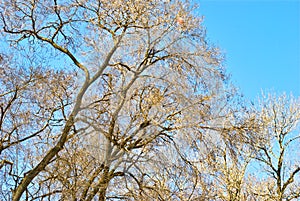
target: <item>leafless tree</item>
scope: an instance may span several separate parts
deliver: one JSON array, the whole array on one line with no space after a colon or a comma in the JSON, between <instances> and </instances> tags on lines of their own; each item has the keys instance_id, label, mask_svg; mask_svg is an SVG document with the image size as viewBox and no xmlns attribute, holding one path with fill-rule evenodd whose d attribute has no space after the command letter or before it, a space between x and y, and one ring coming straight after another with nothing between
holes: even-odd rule
<instances>
[{"instance_id":1,"label":"leafless tree","mask_svg":"<svg viewBox=\"0 0 300 201\"><path fill-rule=\"evenodd\" d=\"M252 145L257 151L255 158L261 165L264 171L260 171L260 175L252 175L263 179L254 179L256 184L252 184L254 194L259 198L266 200L274 200L278 201L287 200L294 200L300 197L299 179L300 173L300 165L298 148L300 137L299 132L300 108L299 99L293 98L291 95L290 97L284 94L279 96L269 94L260 101L260 109L257 109L257 117L260 128L255 134L256 138Z\"/></svg>"},{"instance_id":2,"label":"leafless tree","mask_svg":"<svg viewBox=\"0 0 300 201\"><path fill-rule=\"evenodd\" d=\"M80 200L131 199L135 197L166 200L175 199L188 200L202 192L197 190L202 182L195 177L195 168L179 150L179 139L200 128L204 129L218 114L211 108L219 98L219 94L225 93L224 85L226 77L220 64L222 57L216 48L210 46L205 40L205 31L201 24L202 19L192 14L192 7L188 2L174 1L142 1L138 0L96 1L83 0L57 1L34 0L30 1L9 1L3 0L1 6L1 22L5 38L11 42L12 52L19 52L8 66L1 69L4 74L12 74L14 83L2 92L1 102L2 119L6 119L1 125L1 149L5 148L7 152L1 154L1 162L5 179L4 190L1 199L27 200L57 199ZM159 165L168 146L173 150L175 158ZM21 63L22 58L31 61L24 63L24 72L13 72ZM5 86L7 77L3 75L0 86ZM18 123L27 128L22 130L16 128ZM8 120L10 112L16 122ZM194 175L186 178L180 176L181 172L185 175Z\"/></svg>"}]
</instances>

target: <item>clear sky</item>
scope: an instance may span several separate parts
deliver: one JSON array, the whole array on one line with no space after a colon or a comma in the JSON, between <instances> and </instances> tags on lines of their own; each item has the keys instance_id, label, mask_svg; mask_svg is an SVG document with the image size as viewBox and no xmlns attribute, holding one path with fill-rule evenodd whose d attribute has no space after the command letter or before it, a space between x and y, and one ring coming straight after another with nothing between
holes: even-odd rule
<instances>
[{"instance_id":1,"label":"clear sky","mask_svg":"<svg viewBox=\"0 0 300 201\"><path fill-rule=\"evenodd\" d=\"M276 0L251 0L237 0L233 1L225 0L196 0L200 6L198 12L205 16L204 24L207 28L207 33L209 41L220 47L226 56L226 66L232 77L233 82L237 85L246 97L252 99L256 98L261 92L261 90L270 90L277 93L287 92L288 93L292 92L296 96L300 96L300 0L285 0L280 1Z\"/></svg>"}]
</instances>

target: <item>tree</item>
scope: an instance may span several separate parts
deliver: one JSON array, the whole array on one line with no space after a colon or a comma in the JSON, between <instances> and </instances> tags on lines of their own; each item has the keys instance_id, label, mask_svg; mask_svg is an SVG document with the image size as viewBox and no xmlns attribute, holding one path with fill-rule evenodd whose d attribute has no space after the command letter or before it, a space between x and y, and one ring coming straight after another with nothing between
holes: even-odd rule
<instances>
[{"instance_id":1,"label":"tree","mask_svg":"<svg viewBox=\"0 0 300 201\"><path fill-rule=\"evenodd\" d=\"M167 2L131 0L101 1L92 0L48 1L41 0L23 1L9 1L3 0L0 9L5 41L11 41L12 52L19 52L26 56L12 58L2 69L3 75L13 75L11 83L5 81L6 76L1 76L1 86L5 86L1 96L1 165L4 189L0 199L9 200L69 199L78 200L132 199L138 196L142 199L175 199L186 200L203 195L203 182L197 179L194 165L188 161L179 149L180 139L197 130L204 129L219 115L211 108L225 91L226 77L220 64L222 55L205 41L204 29L201 24L202 19L192 14L192 7L188 2L174 1ZM163 152L169 148L174 151L174 158L163 162L164 172L158 164L164 156ZM186 178L180 175L180 171L185 175L194 174ZM178 23L178 16L182 19L182 23Z\"/></svg>"},{"instance_id":2,"label":"tree","mask_svg":"<svg viewBox=\"0 0 300 201\"><path fill-rule=\"evenodd\" d=\"M257 123L260 129L255 132L253 136L257 138L250 144L258 151L254 158L261 164L264 171L260 173L263 179L259 182L259 179L253 186L254 195L263 199L280 201L283 200L294 200L300 197L299 179L300 173L300 166L298 146L300 137L299 133L300 107L299 100L284 94L277 97L274 95L270 94L260 101L260 107L257 111ZM261 181L262 185L258 185Z\"/></svg>"}]
</instances>

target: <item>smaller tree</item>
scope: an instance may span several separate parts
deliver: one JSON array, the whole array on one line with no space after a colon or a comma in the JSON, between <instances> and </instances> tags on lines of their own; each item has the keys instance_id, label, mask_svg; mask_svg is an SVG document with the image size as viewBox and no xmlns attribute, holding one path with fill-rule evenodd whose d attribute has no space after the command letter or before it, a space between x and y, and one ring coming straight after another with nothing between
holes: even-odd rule
<instances>
[{"instance_id":1,"label":"smaller tree","mask_svg":"<svg viewBox=\"0 0 300 201\"><path fill-rule=\"evenodd\" d=\"M271 95L264 97L264 100L260 101L260 108L257 112L257 116L258 124L260 128L258 132L253 134L256 138L251 144L257 151L255 158L262 166L264 171L255 176L263 178L261 182L265 183L263 186L255 184L254 187L254 194L259 197L270 200L275 200L279 201L284 200L291 200L300 198L300 187L299 183L300 179L300 169L299 150L297 147L300 141L299 125L300 115L300 100L299 100L284 94L278 97Z\"/></svg>"}]
</instances>

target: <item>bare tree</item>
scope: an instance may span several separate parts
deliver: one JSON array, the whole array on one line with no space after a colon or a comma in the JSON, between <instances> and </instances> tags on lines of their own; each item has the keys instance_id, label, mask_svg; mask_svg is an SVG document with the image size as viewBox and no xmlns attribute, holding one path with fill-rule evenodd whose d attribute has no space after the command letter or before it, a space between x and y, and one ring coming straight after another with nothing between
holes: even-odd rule
<instances>
[{"instance_id":1,"label":"bare tree","mask_svg":"<svg viewBox=\"0 0 300 201\"><path fill-rule=\"evenodd\" d=\"M192 7L188 2L174 1L142 1L138 0L94 1L85 0L53 1L36 0L28 1L9 1L3 0L1 6L1 25L15 52L25 52L31 62L23 66L26 71L31 64L38 70L28 74L20 72L28 77L22 82L17 78L18 85L3 92L2 117L9 118L7 111L18 115L24 107L30 110L21 118L15 116L17 123L25 117L28 123L24 137L14 139L6 137L6 132L19 136L13 127L19 127L13 122L1 124L1 141L8 143L7 153L1 156L3 165L10 166L9 174L13 173L5 184L6 194L0 195L5 199L19 200L60 199L80 200L131 199L135 197L166 200L175 199L188 200L196 197L195 192L202 185L196 176L194 165L188 161L179 149L179 139L200 128L205 129L204 123L213 123L212 119L216 119L218 113L211 108L216 102L224 91L225 76L220 64L222 57L216 48L209 46L205 40L204 29L201 24L202 19L192 14ZM175 159L165 162L165 172L161 173L162 167L156 164L162 161L163 154L169 145L173 147ZM15 158L23 158L21 165L13 160L6 160L6 155ZM13 70L23 57L19 57L10 65ZM27 97L36 105L29 107L25 106ZM18 109L10 106L18 100L22 105ZM22 88L26 96L17 96ZM184 178L179 171L186 175L192 173L190 177ZM9 69L3 68L3 73L10 74ZM27 82L32 83L32 88L27 88ZM177 175L171 183L173 173ZM116 186L126 190L121 192ZM55 72L54 68L59 68L59 72ZM1 80L1 86L7 83ZM4 178L8 175L4 170ZM39 113L43 114L41 121ZM156 167L152 170L146 167ZM11 100L7 103L4 98ZM37 121L38 126L32 124Z\"/></svg>"},{"instance_id":2,"label":"bare tree","mask_svg":"<svg viewBox=\"0 0 300 201\"><path fill-rule=\"evenodd\" d=\"M258 123L260 130L255 133L256 141L251 144L258 152L255 158L261 165L264 171L260 173L263 178L260 182L256 182L253 186L254 194L262 199L281 201L282 200L294 200L300 197L299 178L300 168L299 153L298 148L300 138L299 131L299 123L300 115L299 100L284 94L277 97L275 95L269 94L260 103L260 109L257 113ZM267 177L263 177L263 175L267 175Z\"/></svg>"}]
</instances>

